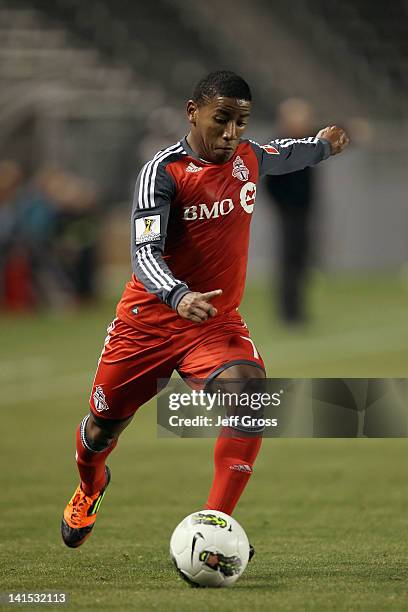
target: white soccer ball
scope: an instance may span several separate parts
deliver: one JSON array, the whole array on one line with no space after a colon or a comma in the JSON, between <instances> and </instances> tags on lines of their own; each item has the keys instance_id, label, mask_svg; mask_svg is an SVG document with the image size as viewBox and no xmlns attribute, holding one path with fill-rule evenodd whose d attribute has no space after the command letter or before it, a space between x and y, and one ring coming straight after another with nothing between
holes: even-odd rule
<instances>
[{"instance_id":1,"label":"white soccer ball","mask_svg":"<svg viewBox=\"0 0 408 612\"><path fill-rule=\"evenodd\" d=\"M170 553L173 561L182 578L193 586L206 587L232 587L243 573L248 563L249 553L249 543L246 533L237 521L230 516L222 512L204 509L191 514L182 520L173 532L170 543Z\"/></svg>"}]
</instances>

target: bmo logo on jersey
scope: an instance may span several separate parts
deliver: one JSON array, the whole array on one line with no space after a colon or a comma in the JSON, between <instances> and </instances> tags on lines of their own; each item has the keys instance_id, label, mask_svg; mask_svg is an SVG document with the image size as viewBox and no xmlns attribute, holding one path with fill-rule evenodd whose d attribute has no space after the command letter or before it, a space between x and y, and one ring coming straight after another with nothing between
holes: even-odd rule
<instances>
[{"instance_id":1,"label":"bmo logo on jersey","mask_svg":"<svg viewBox=\"0 0 408 612\"><path fill-rule=\"evenodd\" d=\"M184 207L184 213L183 217L186 221L190 221L217 218L228 215L235 207L233 200L230 198L214 202L211 206L204 203ZM253 211L256 195L256 185L252 182L248 182L240 189L240 204L245 211L250 215Z\"/></svg>"},{"instance_id":2,"label":"bmo logo on jersey","mask_svg":"<svg viewBox=\"0 0 408 612\"><path fill-rule=\"evenodd\" d=\"M220 201L214 202L212 206L208 207L205 203L184 207L184 213L183 218L188 221L216 218L227 215L233 210L234 206L232 199L224 199Z\"/></svg>"}]
</instances>

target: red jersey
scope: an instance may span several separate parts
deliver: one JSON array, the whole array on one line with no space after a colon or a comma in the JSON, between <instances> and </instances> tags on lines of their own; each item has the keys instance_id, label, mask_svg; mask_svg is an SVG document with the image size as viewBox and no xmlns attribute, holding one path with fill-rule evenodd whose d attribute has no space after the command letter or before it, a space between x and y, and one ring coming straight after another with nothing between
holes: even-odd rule
<instances>
[{"instance_id":1,"label":"red jersey","mask_svg":"<svg viewBox=\"0 0 408 612\"><path fill-rule=\"evenodd\" d=\"M221 315L238 309L244 291L251 220L255 207L257 183L263 174L280 174L298 170L327 158L330 154L330 143L324 139L309 138L299 140L287 139L274 141L262 146L252 141L242 139L231 160L223 164L210 163L197 157L188 144L186 139L160 152L144 166L137 179L132 214L131 248L133 275L125 290L117 308L117 316L134 327L148 326L160 333L160 328L174 331L197 325L178 316L176 309L181 298L190 291L206 292L221 288L224 293L211 301Z\"/></svg>"}]
</instances>

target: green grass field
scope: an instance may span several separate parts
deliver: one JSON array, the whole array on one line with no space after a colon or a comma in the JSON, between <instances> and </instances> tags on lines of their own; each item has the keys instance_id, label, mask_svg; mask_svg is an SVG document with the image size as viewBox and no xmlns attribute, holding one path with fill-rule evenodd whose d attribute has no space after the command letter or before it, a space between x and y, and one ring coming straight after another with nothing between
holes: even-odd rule
<instances>
[{"instance_id":1,"label":"green grass field","mask_svg":"<svg viewBox=\"0 0 408 612\"><path fill-rule=\"evenodd\" d=\"M0 591L66 591L70 598L69 609L92 610L234 611L240 609L292 611L363 610L408 610L408 494L407 441L403 439L266 439L253 478L235 513L256 548L256 557L234 589L220 590L189 589L175 574L167 555L170 532L183 516L203 506L211 480L212 441L156 438L154 401L142 408L109 461L114 476L92 537L80 550L64 548L59 533L62 509L77 484L73 440L75 426L87 410L88 391L105 334L106 325L113 317L113 302L78 313L29 317L1 317L0 377L2 426L1 430ZM249 290L242 310L268 366L269 376L406 377L408 369L408 290L397 277L386 276L361 279L315 279L312 297L314 320L306 330L283 330L275 320L266 290Z\"/></svg>"}]
</instances>

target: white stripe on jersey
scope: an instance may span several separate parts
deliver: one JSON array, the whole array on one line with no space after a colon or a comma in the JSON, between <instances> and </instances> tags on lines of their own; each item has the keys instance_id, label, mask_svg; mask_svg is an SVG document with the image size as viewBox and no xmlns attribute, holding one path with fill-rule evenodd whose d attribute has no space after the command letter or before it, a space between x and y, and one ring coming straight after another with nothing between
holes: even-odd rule
<instances>
[{"instance_id":1,"label":"white stripe on jersey","mask_svg":"<svg viewBox=\"0 0 408 612\"><path fill-rule=\"evenodd\" d=\"M158 164L168 156L174 153L185 152L181 146L180 141L170 147L157 153L152 160L146 163L141 172L140 181L138 203L137 208L142 209L150 208L155 206L154 197L154 182L157 172ZM150 193L151 199L149 203L149 186L150 188ZM149 177L150 172L153 174Z\"/></svg>"},{"instance_id":2,"label":"white stripe on jersey","mask_svg":"<svg viewBox=\"0 0 408 612\"><path fill-rule=\"evenodd\" d=\"M169 291L174 287L176 283L172 280L172 285L168 284L162 276L162 275L157 273L152 264L150 260L147 259L147 255L144 247L143 247L137 251L137 257L141 267L144 272L150 281L154 283L157 288L163 288Z\"/></svg>"},{"instance_id":3,"label":"white stripe on jersey","mask_svg":"<svg viewBox=\"0 0 408 612\"><path fill-rule=\"evenodd\" d=\"M261 147L261 145L257 142L251 139L248 139L250 143L251 142L253 144L258 145L256 146Z\"/></svg>"},{"instance_id":4,"label":"white stripe on jersey","mask_svg":"<svg viewBox=\"0 0 408 612\"><path fill-rule=\"evenodd\" d=\"M155 181L159 163L174 152L170 152L165 155L157 159L151 167L152 171L151 176L146 185L146 194L148 189L149 189L147 196L147 206L144 208L151 208L155 207L154 195L155 185ZM175 149L174 154L183 151L181 146L177 149Z\"/></svg>"},{"instance_id":5,"label":"white stripe on jersey","mask_svg":"<svg viewBox=\"0 0 408 612\"><path fill-rule=\"evenodd\" d=\"M297 139L292 139L288 138L282 139L276 139L268 142L267 144L261 145L257 142L253 140L248 140L252 143L262 148L269 145L274 146L272 145L277 145L281 147L281 148L285 148L292 145L296 143L316 144L319 142L319 138L315 137L307 137L309 138Z\"/></svg>"},{"instance_id":6,"label":"white stripe on jersey","mask_svg":"<svg viewBox=\"0 0 408 612\"><path fill-rule=\"evenodd\" d=\"M170 155L176 153L183 151L180 142L174 145L156 155L152 161L148 165L145 175L145 182L143 192L144 209L155 207L154 196L154 189L155 185L154 183L160 162ZM148 199L150 194L150 200Z\"/></svg>"},{"instance_id":7,"label":"white stripe on jersey","mask_svg":"<svg viewBox=\"0 0 408 612\"><path fill-rule=\"evenodd\" d=\"M180 143L175 143L177 144L171 146L164 150L160 151L156 153L152 160L148 161L143 167L140 176L140 180L138 200L138 204L135 208L144 208L143 198L144 186L149 167L158 157L170 149L174 149L180 146Z\"/></svg>"},{"instance_id":8,"label":"white stripe on jersey","mask_svg":"<svg viewBox=\"0 0 408 612\"><path fill-rule=\"evenodd\" d=\"M180 142L175 144L162 151L159 151L153 158L153 159L146 163L142 169L140 177L139 193L138 200L138 204L136 208L142 209L146 207L147 202L144 202L144 198L145 184L147 180L147 176L149 172L151 164L153 164L156 159L171 149L172 150L177 148L180 146Z\"/></svg>"},{"instance_id":9,"label":"white stripe on jersey","mask_svg":"<svg viewBox=\"0 0 408 612\"><path fill-rule=\"evenodd\" d=\"M297 139L278 139L274 141L271 141L271 143L267 143L273 145L274 143L279 145L281 148L285 148L291 146L296 143L315 144L319 143L319 139L315 137L307 137L309 138Z\"/></svg>"},{"instance_id":10,"label":"white stripe on jersey","mask_svg":"<svg viewBox=\"0 0 408 612\"><path fill-rule=\"evenodd\" d=\"M142 270L148 279L159 289L163 288L163 287L168 290L172 290L170 289L172 288L164 286L163 283L158 282L154 275L154 271L153 269L152 271L150 267L150 272L149 273L147 266L146 268L147 263L146 261L146 266L143 260L141 249L139 249L136 253L137 258L140 266ZM153 274L150 273L153 272Z\"/></svg>"},{"instance_id":11,"label":"white stripe on jersey","mask_svg":"<svg viewBox=\"0 0 408 612\"><path fill-rule=\"evenodd\" d=\"M140 250L136 252L136 256L139 264L141 268L144 273L153 283L156 287L160 289L161 287L161 285L153 278L151 278L151 277L147 271L146 267L144 265L141 257Z\"/></svg>"},{"instance_id":12,"label":"white stripe on jersey","mask_svg":"<svg viewBox=\"0 0 408 612\"><path fill-rule=\"evenodd\" d=\"M141 248L147 249L147 258L153 265L156 269L159 274L163 277L164 281L173 286L173 287L182 282L169 276L164 270L160 268L159 264L156 259L155 259L151 249L151 244L147 244L147 245Z\"/></svg>"}]
</instances>

